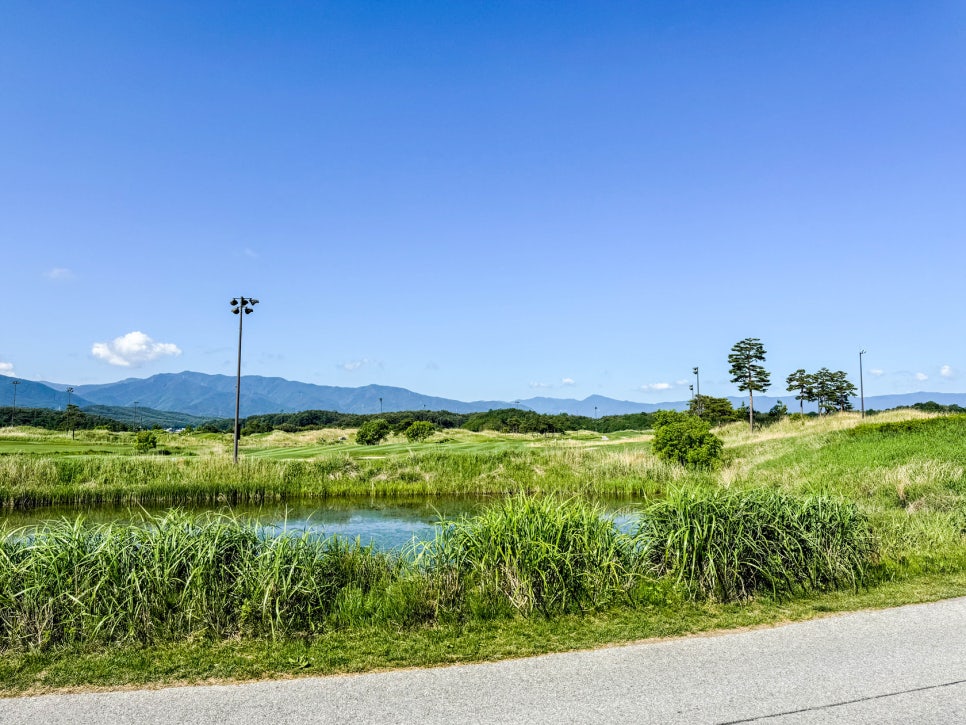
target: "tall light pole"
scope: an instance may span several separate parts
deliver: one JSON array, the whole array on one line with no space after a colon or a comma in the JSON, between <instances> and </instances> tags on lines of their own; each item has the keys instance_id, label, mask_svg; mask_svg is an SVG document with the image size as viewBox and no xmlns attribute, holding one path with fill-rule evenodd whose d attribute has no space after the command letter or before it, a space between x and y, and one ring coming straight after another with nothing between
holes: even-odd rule
<instances>
[{"instance_id":1,"label":"tall light pole","mask_svg":"<svg viewBox=\"0 0 966 725\"><path fill-rule=\"evenodd\" d=\"M20 381L15 379L11 383L13 387L13 400L11 418L11 427L15 426L16 404L16 397L17 391Z\"/></svg>"},{"instance_id":2,"label":"tall light pole","mask_svg":"<svg viewBox=\"0 0 966 725\"><path fill-rule=\"evenodd\" d=\"M864 395L863 365L863 356L866 352L864 349L859 351L860 375L860 390L861 412L861 417L865 418Z\"/></svg>"},{"instance_id":3,"label":"tall light pole","mask_svg":"<svg viewBox=\"0 0 966 725\"><path fill-rule=\"evenodd\" d=\"M71 434L71 438L74 439L74 431L72 425L71 397L71 396L74 391L74 388L70 386L66 388L67 396L67 422L69 430Z\"/></svg>"},{"instance_id":4,"label":"tall light pole","mask_svg":"<svg viewBox=\"0 0 966 725\"><path fill-rule=\"evenodd\" d=\"M240 297L231 299L232 313L238 315L239 321L238 355L237 364L235 411L233 437L234 441L233 452L233 462L237 465L240 433L239 421L240 401L240 386L243 318L253 312L253 308L259 301L252 298Z\"/></svg>"},{"instance_id":5,"label":"tall light pole","mask_svg":"<svg viewBox=\"0 0 966 725\"><path fill-rule=\"evenodd\" d=\"M384 413L383 412L383 398L381 397L379 397L380 409L380 414Z\"/></svg>"}]
</instances>

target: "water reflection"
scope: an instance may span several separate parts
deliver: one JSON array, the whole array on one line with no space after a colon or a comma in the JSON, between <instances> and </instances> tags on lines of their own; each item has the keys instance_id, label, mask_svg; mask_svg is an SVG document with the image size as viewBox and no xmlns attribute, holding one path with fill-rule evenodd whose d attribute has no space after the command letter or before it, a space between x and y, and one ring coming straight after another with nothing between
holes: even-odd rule
<instances>
[{"instance_id":1,"label":"water reflection","mask_svg":"<svg viewBox=\"0 0 966 725\"><path fill-rule=\"evenodd\" d=\"M173 508L193 513L217 511L244 517L279 533L285 531L298 534L306 531L325 536L342 536L384 549L403 547L416 540L433 538L435 525L441 520L453 520L464 514L471 514L500 499L496 497L464 496L460 497L391 498L345 498L325 500L306 500L253 504L192 506L80 507L62 507L23 511L7 511L0 516L7 529L36 526L48 521L66 519L73 521L80 516L89 523L134 522L143 520L145 514L153 516L162 515ZM636 502L628 499L602 499L600 503L621 529L631 530L636 522Z\"/></svg>"}]
</instances>

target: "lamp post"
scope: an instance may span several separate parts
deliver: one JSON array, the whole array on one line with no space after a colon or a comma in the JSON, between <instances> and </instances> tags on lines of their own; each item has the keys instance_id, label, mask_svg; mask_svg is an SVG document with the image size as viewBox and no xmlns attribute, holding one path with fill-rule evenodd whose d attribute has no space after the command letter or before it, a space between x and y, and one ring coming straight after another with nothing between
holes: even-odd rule
<instances>
[{"instance_id":1,"label":"lamp post","mask_svg":"<svg viewBox=\"0 0 966 725\"><path fill-rule=\"evenodd\" d=\"M74 439L74 431L72 425L71 395L74 392L74 388L70 386L66 388L67 396L67 423L69 431L70 431L72 440Z\"/></svg>"},{"instance_id":2,"label":"lamp post","mask_svg":"<svg viewBox=\"0 0 966 725\"><path fill-rule=\"evenodd\" d=\"M380 409L380 414L384 413L383 412L383 398L381 397L379 397Z\"/></svg>"},{"instance_id":3,"label":"lamp post","mask_svg":"<svg viewBox=\"0 0 966 725\"><path fill-rule=\"evenodd\" d=\"M864 349L859 351L860 377L860 395L861 413L861 417L865 418L864 395L863 365L863 356L866 352Z\"/></svg>"},{"instance_id":4,"label":"lamp post","mask_svg":"<svg viewBox=\"0 0 966 725\"><path fill-rule=\"evenodd\" d=\"M240 396L241 358L243 322L244 316L253 313L253 308L259 301L252 298L240 297L231 299L232 313L239 316L239 330L236 387L235 413L233 435L233 462L237 465L240 433L239 422Z\"/></svg>"},{"instance_id":5,"label":"lamp post","mask_svg":"<svg viewBox=\"0 0 966 725\"><path fill-rule=\"evenodd\" d=\"M17 391L20 381L15 379L11 383L13 387L13 398L11 418L11 427L15 426L16 404L16 397Z\"/></svg>"}]
</instances>

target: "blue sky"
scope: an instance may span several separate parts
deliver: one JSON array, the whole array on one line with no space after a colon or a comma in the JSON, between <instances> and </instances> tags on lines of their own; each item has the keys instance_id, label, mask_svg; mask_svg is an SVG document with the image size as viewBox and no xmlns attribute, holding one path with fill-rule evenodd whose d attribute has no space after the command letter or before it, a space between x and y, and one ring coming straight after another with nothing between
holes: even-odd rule
<instances>
[{"instance_id":1,"label":"blue sky","mask_svg":"<svg viewBox=\"0 0 966 725\"><path fill-rule=\"evenodd\" d=\"M966 257L966 9L962 2L499 2L77 3L6 1L0 9L0 211L5 315L0 326L0 373L76 385L187 370L233 375L238 326L227 302L240 293L262 300L245 325L244 372L332 385L386 384L462 400L602 395L646 402L685 399L692 366L701 366L703 394L735 394L725 362L732 343L751 335L765 342L775 395L784 392L783 378L797 367L845 369L857 380L858 350L865 347L866 394L966 390L962 291Z\"/></svg>"}]
</instances>

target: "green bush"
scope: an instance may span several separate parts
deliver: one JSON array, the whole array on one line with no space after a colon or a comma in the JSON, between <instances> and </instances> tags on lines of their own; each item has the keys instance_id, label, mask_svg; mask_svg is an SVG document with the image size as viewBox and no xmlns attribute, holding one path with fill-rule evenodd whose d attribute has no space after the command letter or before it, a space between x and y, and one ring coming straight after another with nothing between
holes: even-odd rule
<instances>
[{"instance_id":1,"label":"green bush","mask_svg":"<svg viewBox=\"0 0 966 725\"><path fill-rule=\"evenodd\" d=\"M360 427L356 435L356 442L363 445L377 445L391 434L391 429L389 423L384 419L379 418L367 421Z\"/></svg>"},{"instance_id":2,"label":"green bush","mask_svg":"<svg viewBox=\"0 0 966 725\"><path fill-rule=\"evenodd\" d=\"M405 435L408 440L413 443L422 441L428 438L435 432L435 428L433 424L427 421L415 421L405 429Z\"/></svg>"},{"instance_id":3,"label":"green bush","mask_svg":"<svg viewBox=\"0 0 966 725\"><path fill-rule=\"evenodd\" d=\"M652 447L656 454L664 460L675 462L691 468L712 468L720 462L723 446L722 440L710 432L710 427L707 422L697 417L680 414L676 416L668 416L656 427Z\"/></svg>"},{"instance_id":4,"label":"green bush","mask_svg":"<svg viewBox=\"0 0 966 725\"><path fill-rule=\"evenodd\" d=\"M158 443L156 434L154 431L144 430L136 433L134 444L135 451L139 453L146 453L151 450L157 448Z\"/></svg>"}]
</instances>

